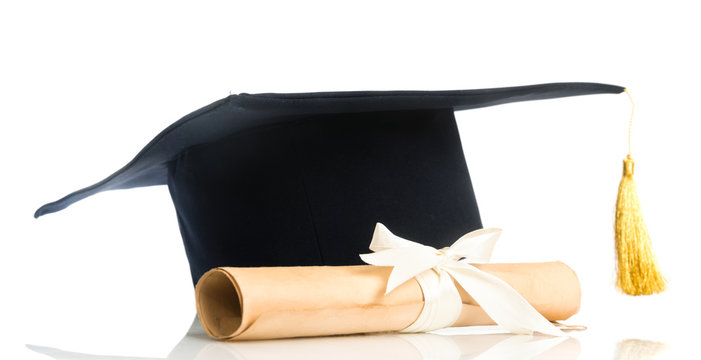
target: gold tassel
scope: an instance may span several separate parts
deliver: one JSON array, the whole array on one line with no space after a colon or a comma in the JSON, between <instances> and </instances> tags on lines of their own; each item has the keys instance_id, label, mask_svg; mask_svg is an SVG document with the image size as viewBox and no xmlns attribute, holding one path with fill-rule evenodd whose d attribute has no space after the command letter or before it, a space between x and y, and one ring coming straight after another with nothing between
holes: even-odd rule
<instances>
[{"instance_id":1,"label":"gold tassel","mask_svg":"<svg viewBox=\"0 0 701 360\"><path fill-rule=\"evenodd\" d=\"M630 129L633 114L632 113L629 128L629 153L623 161L623 176L620 183L616 205L615 224L615 241L617 256L617 287L629 295L649 295L664 291L666 285L658 266L657 261L651 247L651 242L641 212L636 186L633 178L634 168L634 162L630 154ZM625 90L633 104L631 94L626 90Z\"/></svg>"}]
</instances>

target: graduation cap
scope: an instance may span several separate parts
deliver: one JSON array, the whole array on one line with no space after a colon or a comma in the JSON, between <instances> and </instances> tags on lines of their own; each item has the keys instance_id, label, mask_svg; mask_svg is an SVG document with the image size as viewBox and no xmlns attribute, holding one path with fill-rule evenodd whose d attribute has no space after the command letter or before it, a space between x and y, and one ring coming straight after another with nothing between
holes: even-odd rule
<instances>
[{"instance_id":1,"label":"graduation cap","mask_svg":"<svg viewBox=\"0 0 701 360\"><path fill-rule=\"evenodd\" d=\"M163 130L125 166L103 180L39 208L34 217L62 210L71 204L102 191L167 184L175 207L194 283L205 272L217 266L266 266L345 265L362 264L358 254L365 252L376 223L381 222L402 237L421 240L436 248L448 246L457 238L482 226L453 112L514 102L593 94L624 92L624 87L592 83L554 83L537 85L460 91L375 91L278 94L274 93L231 95L193 112Z\"/></svg>"}]
</instances>

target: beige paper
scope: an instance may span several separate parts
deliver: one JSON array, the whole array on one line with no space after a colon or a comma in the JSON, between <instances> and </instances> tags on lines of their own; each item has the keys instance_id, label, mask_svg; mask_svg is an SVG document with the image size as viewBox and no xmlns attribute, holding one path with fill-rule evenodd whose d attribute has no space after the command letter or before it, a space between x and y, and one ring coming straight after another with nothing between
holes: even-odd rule
<instances>
[{"instance_id":1,"label":"beige paper","mask_svg":"<svg viewBox=\"0 0 701 360\"><path fill-rule=\"evenodd\" d=\"M321 266L317 267L299 267L215 268L203 275L196 286L196 303L201 323L207 333L216 339L237 340L264 339L400 331L416 320L423 307L423 293L415 279L409 280L388 294L384 294L392 267L368 266ZM562 262L543 263L499 264L476 264L478 268L504 280L518 292L549 321L564 320L578 312L580 301L580 286L575 273ZM485 325L494 323L465 290L458 287L463 303L463 309L454 326Z\"/></svg>"}]
</instances>

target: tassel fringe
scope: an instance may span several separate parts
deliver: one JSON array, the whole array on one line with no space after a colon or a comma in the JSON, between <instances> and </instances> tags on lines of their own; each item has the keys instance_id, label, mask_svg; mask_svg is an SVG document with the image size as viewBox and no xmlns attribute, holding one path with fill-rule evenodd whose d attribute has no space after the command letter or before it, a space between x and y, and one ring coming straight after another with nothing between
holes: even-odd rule
<instances>
[{"instance_id":1,"label":"tassel fringe","mask_svg":"<svg viewBox=\"0 0 701 360\"><path fill-rule=\"evenodd\" d=\"M659 269L656 258L652 251L651 242L641 212L636 186L633 178L634 162L630 155L624 160L623 175L619 188L616 206L615 229L615 244L617 256L617 287L627 295L649 295L665 291L666 284Z\"/></svg>"}]
</instances>

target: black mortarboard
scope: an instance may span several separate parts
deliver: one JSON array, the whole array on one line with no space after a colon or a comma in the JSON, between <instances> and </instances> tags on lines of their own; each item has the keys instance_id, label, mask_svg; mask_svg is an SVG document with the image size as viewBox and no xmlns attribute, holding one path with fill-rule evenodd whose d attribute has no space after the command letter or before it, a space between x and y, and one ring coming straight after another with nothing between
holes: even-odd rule
<instances>
[{"instance_id":1,"label":"black mortarboard","mask_svg":"<svg viewBox=\"0 0 701 360\"><path fill-rule=\"evenodd\" d=\"M358 254L366 252L375 224L380 221L402 237L421 240L437 249L447 246L463 234L482 227L454 116L455 111L523 101L602 93L622 93L624 87L591 83L554 83L519 87L453 91L386 91L232 95L204 107L182 118L161 132L125 166L102 181L38 208L35 217L61 210L75 202L102 191L167 184L173 199L194 282L209 269L219 266L347 265L361 263Z\"/></svg>"}]
</instances>

